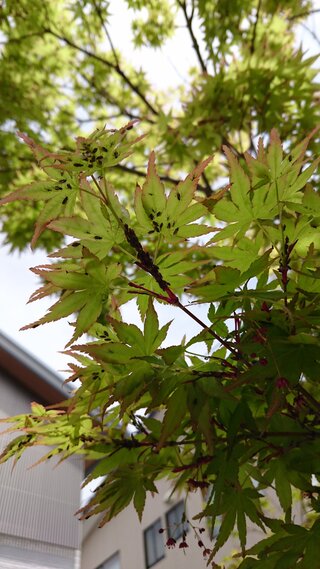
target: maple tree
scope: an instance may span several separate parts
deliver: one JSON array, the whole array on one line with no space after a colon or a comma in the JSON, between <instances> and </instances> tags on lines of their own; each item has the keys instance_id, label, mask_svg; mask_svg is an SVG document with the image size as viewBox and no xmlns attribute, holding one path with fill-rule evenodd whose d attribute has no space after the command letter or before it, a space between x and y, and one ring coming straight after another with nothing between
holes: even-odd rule
<instances>
[{"instance_id":1,"label":"maple tree","mask_svg":"<svg viewBox=\"0 0 320 569\"><path fill-rule=\"evenodd\" d=\"M43 460L58 454L62 460L77 452L98 463L86 481L106 477L80 515L84 518L103 512L103 524L132 502L141 518L147 492L155 492L158 478L169 477L176 490L202 489L207 500L195 523L205 517L213 529L219 516L222 521L216 540L205 550L210 564L235 527L239 535L240 557L232 560L233 567L271 569L295 567L316 569L319 534L319 256L319 143L313 62L293 47L293 23L311 7L307 2L235 2L231 14L222 2L198 2L192 3L202 23L207 57L203 56L193 28L193 14L188 3L179 2L200 66L189 93L182 93L183 113L165 112L161 97L151 94L144 78L129 71L111 42L108 57L101 53L102 21L108 21L108 2L72 2L74 23L85 22L75 43L76 30L63 3L5 3L3 21L8 63L4 84L25 84L17 93L27 106L26 92L40 110L34 130L34 117L13 104L11 120L29 135L21 133L19 146L8 128L2 134L11 153L8 167L2 169L4 187L16 183L0 202L10 243L21 249L29 236L33 246L61 247L49 255L49 262L33 269L43 282L30 301L53 295L55 300L46 315L28 326L35 327L63 318L73 319L67 353L71 357L69 381L80 382L69 400L50 410L34 403L30 414L8 419L21 433L5 449L0 460L17 459L30 445L41 444L53 447ZM150 1L149 22L134 21L135 41L155 46L163 42L174 26L169 2L160 9ZM159 326L159 308L165 304L172 307L172 317L181 312L198 323L200 332L190 339L164 344L171 322ZM42 105L27 86L31 67L19 80L10 68L17 53L32 67L40 65L37 76ZM74 117L85 108L99 126L91 135L76 131ZM98 115L104 95L117 110L112 129L102 128ZM134 297L139 308L143 326L123 322L121 312ZM309 512L303 525L294 524L293 503L296 494L303 496ZM72 66L72 108L68 108L58 79L68 75ZM266 510L264 492L273 489L279 502L279 514L271 518ZM251 548L247 547L247 523L266 531L266 536ZM56 80L51 86L43 80L43 65L47 65ZM63 60L54 56L58 45L64 45ZM201 319L197 306L207 307L207 318ZM208 16L213 4L219 17L214 20ZM43 53L43 62L34 61L37 48ZM90 93L80 83L80 76L92 86ZM130 8L139 9L141 2L128 0ZM228 172L230 180L224 187L220 177ZM27 224L18 230L22 210ZM96 26L100 31L93 40L90 33ZM107 96L102 77L111 86ZM21 41L31 48L21 53ZM230 57L236 45L240 57ZM212 37L219 47L212 52ZM156 32L150 21L159 22ZM71 133L79 134L74 145Z\"/></svg>"},{"instance_id":2,"label":"maple tree","mask_svg":"<svg viewBox=\"0 0 320 569\"><path fill-rule=\"evenodd\" d=\"M47 228L72 237L73 241L51 255L55 261L32 269L42 278L43 284L31 297L31 301L53 294L59 297L44 317L26 327L33 327L75 314L68 352L78 363L70 363L72 381L81 381L71 398L56 409L48 410L34 403L31 414L8 419L24 433L8 444L0 459L18 458L31 445L41 444L55 447L44 458L58 454L64 459L77 452L99 462L86 481L105 475L93 498L79 511L84 518L104 511L103 525L132 501L140 518L142 514L147 492L156 492L155 480L164 476L174 479L175 488L213 488L199 517L207 517L213 527L218 514L224 518L209 557L209 562L237 526L244 561L238 567L276 567L289 560L302 568L317 567L314 551L319 538L318 502L319 448L319 397L317 385L320 370L319 349L319 195L309 182L320 161L306 156L307 147L315 131L286 154L275 129L266 148L261 139L256 156L246 153L244 165L225 147L230 169L230 185L210 198L197 196L196 190L201 174L212 159L208 157L174 188L166 189L157 174L155 155L151 153L145 183L136 187L134 201L126 207L108 179L108 170L130 153L141 137L127 141L127 134L134 126L131 122L117 132L97 131L87 138L78 138L74 150L52 153L22 134L46 177L8 195L0 203L5 204L17 200L40 200L45 203L35 228L34 240ZM166 303L195 319L203 330L189 341L163 348L170 322L159 328L156 303ZM307 496L315 518L305 528L292 523L292 491L295 487ZM269 519L263 507L263 489L274 487L285 518ZM144 324L143 328L121 321L120 309L135 295ZM273 533L247 551L246 547L247 520ZM183 291L193 303L208 303L208 323L201 322L194 310L181 301ZM205 342L207 354L194 352L198 343ZM76 343L85 332L89 336L84 343ZM152 415L161 409L164 419ZM129 425L136 429L128 436Z\"/></svg>"}]
</instances>

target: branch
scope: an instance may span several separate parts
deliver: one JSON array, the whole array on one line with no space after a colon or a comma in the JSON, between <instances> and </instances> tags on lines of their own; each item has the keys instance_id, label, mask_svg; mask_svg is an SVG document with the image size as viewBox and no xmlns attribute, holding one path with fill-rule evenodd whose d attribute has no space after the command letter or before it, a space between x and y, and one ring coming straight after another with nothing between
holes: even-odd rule
<instances>
[{"instance_id":1,"label":"branch","mask_svg":"<svg viewBox=\"0 0 320 569\"><path fill-rule=\"evenodd\" d=\"M289 21L292 21L299 18L307 17L311 15L316 13L320 13L320 9L313 9L313 10L301 12L293 15L288 18Z\"/></svg>"},{"instance_id":2,"label":"branch","mask_svg":"<svg viewBox=\"0 0 320 569\"><path fill-rule=\"evenodd\" d=\"M98 16L109 43L112 52L117 66L120 67L118 57L112 41L111 37L103 19L101 11L99 6L97 5L95 0L92 0L96 13Z\"/></svg>"},{"instance_id":3,"label":"branch","mask_svg":"<svg viewBox=\"0 0 320 569\"><path fill-rule=\"evenodd\" d=\"M187 26L188 31L191 38L193 47L195 51L201 68L203 73L207 73L207 69L201 54L198 42L196 38L192 27L192 23L194 14L194 7L191 14L189 17L188 15L186 6L186 2L181 0L177 0L179 5L182 10L184 14Z\"/></svg>"},{"instance_id":4,"label":"branch","mask_svg":"<svg viewBox=\"0 0 320 569\"><path fill-rule=\"evenodd\" d=\"M320 41L315 32L309 28L306 24L302 23L300 23L301 27L303 27L313 38L318 44L319 45L320 45Z\"/></svg>"},{"instance_id":5,"label":"branch","mask_svg":"<svg viewBox=\"0 0 320 569\"><path fill-rule=\"evenodd\" d=\"M220 132L221 142L221 146L228 146L234 153L238 158L243 158L243 154L239 151L237 149L227 137L226 135ZM211 124L215 125L217 121L216 120L216 119L209 118L207 119L203 119L198 121L196 125L197 127L201 127L206 124ZM196 137L190 134L189 136L192 140L196 140ZM217 150L222 150L218 148L217 148Z\"/></svg>"},{"instance_id":6,"label":"branch","mask_svg":"<svg viewBox=\"0 0 320 569\"><path fill-rule=\"evenodd\" d=\"M30 38L35 37L42 37L43 33L42 31L37 31L39 32L32 32L25 34L22 35L15 38L9 38L1 41L0 44L1 45L5 45L11 43L18 43Z\"/></svg>"},{"instance_id":7,"label":"branch","mask_svg":"<svg viewBox=\"0 0 320 569\"><path fill-rule=\"evenodd\" d=\"M237 361L241 356L238 350L234 348L232 344L216 333L181 303L177 295L171 290L169 282L165 280L158 266L154 262L149 252L144 249L134 230L116 216L124 231L125 236L128 243L135 251L138 259L136 263L141 269L152 276L162 290L167 296L155 292L131 281L128 285L138 290L137 294L146 294L157 299L165 302L180 309L184 312L203 328L216 340L234 355ZM110 202L108 205L110 209Z\"/></svg>"},{"instance_id":8,"label":"branch","mask_svg":"<svg viewBox=\"0 0 320 569\"><path fill-rule=\"evenodd\" d=\"M115 71L123 80L148 108L154 115L158 116L158 112L155 108L147 99L138 86L134 85L129 77L122 70L117 63L113 63L102 57L76 44L70 39L55 32L49 28L44 28L43 32L53 36L62 41L74 49L101 63L111 69Z\"/></svg>"},{"instance_id":9,"label":"branch","mask_svg":"<svg viewBox=\"0 0 320 569\"><path fill-rule=\"evenodd\" d=\"M191 312L183 305L182 305L179 300L176 304L177 308L178 307L195 321L212 336L213 336L215 340L216 340L228 350L237 358L235 359L239 359L239 354L237 350L226 340L225 340L217 334L209 327L203 322L195 315Z\"/></svg>"},{"instance_id":10,"label":"branch","mask_svg":"<svg viewBox=\"0 0 320 569\"><path fill-rule=\"evenodd\" d=\"M129 167L122 164L116 164L115 168L136 176L146 178L146 172L138 170L133 167ZM208 197L212 197L213 191L209 185L209 187L198 184L197 189L202 192ZM161 181L171 183L177 185L181 180L165 175L159 175Z\"/></svg>"},{"instance_id":11,"label":"branch","mask_svg":"<svg viewBox=\"0 0 320 569\"><path fill-rule=\"evenodd\" d=\"M224 134L221 138L222 144L224 146L226 146L230 148L238 159L241 158L243 158L243 154L239 151L237 149Z\"/></svg>"},{"instance_id":12,"label":"branch","mask_svg":"<svg viewBox=\"0 0 320 569\"><path fill-rule=\"evenodd\" d=\"M201 186L201 190L205 193L206 197L211 197L213 193L213 191L210 184L205 172L202 172L201 177L203 180L205 184L205 186ZM194 158L193 162L196 167L198 163L198 162ZM198 189L200 189L200 187L198 184Z\"/></svg>"},{"instance_id":13,"label":"branch","mask_svg":"<svg viewBox=\"0 0 320 569\"><path fill-rule=\"evenodd\" d=\"M204 182L205 182L205 186L204 191L206 195L206 197L210 197L212 194L213 193L210 185L209 181L205 172L203 172L201 176L202 177Z\"/></svg>"},{"instance_id":14,"label":"branch","mask_svg":"<svg viewBox=\"0 0 320 569\"><path fill-rule=\"evenodd\" d=\"M259 19L259 17L261 6L262 1L260 0L259 0L257 8L255 21L254 24L252 37L250 49L250 53L253 54L254 52L255 46L256 32L257 26Z\"/></svg>"},{"instance_id":15,"label":"branch","mask_svg":"<svg viewBox=\"0 0 320 569\"><path fill-rule=\"evenodd\" d=\"M96 117L83 119L79 118L75 118L79 125L80 124L85 124L93 122L104 121L104 122L110 120L124 116L123 115L123 114L120 110L119 112L114 114L108 115L103 115Z\"/></svg>"},{"instance_id":16,"label":"branch","mask_svg":"<svg viewBox=\"0 0 320 569\"><path fill-rule=\"evenodd\" d=\"M135 120L144 121L150 124L155 124L155 121L150 118L146 116L140 116L133 113L124 107L120 105L120 103L110 95L110 93L104 89L98 87L92 78L90 79L83 73L80 72L80 75L96 92L98 94L105 98L108 102L110 104L119 109L121 113L131 119Z\"/></svg>"},{"instance_id":17,"label":"branch","mask_svg":"<svg viewBox=\"0 0 320 569\"><path fill-rule=\"evenodd\" d=\"M320 436L320 432L318 431L310 431L306 432L306 431L301 432L297 431L284 431L274 432L268 431L270 432L255 432L257 433L252 432L253 438L257 438L280 437L306 437L316 437ZM247 435L244 435L244 438L251 438Z\"/></svg>"}]
</instances>

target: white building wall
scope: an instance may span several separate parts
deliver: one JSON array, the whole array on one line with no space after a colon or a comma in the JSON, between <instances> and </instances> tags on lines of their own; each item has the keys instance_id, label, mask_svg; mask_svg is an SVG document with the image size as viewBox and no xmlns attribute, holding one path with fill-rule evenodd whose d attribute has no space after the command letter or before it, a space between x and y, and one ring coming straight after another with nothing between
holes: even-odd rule
<instances>
[{"instance_id":1,"label":"white building wall","mask_svg":"<svg viewBox=\"0 0 320 569\"><path fill-rule=\"evenodd\" d=\"M144 531L160 517L162 527L166 526L166 514L180 499L176 497L169 504L166 499L170 492L167 482L162 481L157 484L160 493L152 497L149 493L141 524L132 505L127 508L103 527L98 529L99 520L103 517L95 516L83 522L84 527L81 563L81 569L99 569L104 562L118 552L120 564L116 569L147 569L144 547ZM150 569L207 569L206 560L203 556L203 550L198 547L197 540L190 528L186 540L189 546L186 550L179 549L179 540L174 549L165 548L165 557L154 564ZM240 553L239 541L235 531L215 556L215 561L227 567L226 559L230 561L233 555ZM187 518L196 526L206 527L205 520L198 522L191 519L199 513L203 506L202 498L200 493L193 493L188 495L186 507ZM268 536L263 531L248 521L247 548L251 547L258 541ZM275 493L270 491L266 494L268 498L267 515L271 517L278 516L284 517L279 507L279 502ZM304 517L300 502L294 507L293 518L295 523L301 523ZM201 539L206 547L213 548L215 537L211 543L208 530L201 534ZM165 544L168 535L164 532L162 536ZM105 569L114 569L107 564Z\"/></svg>"},{"instance_id":2,"label":"white building wall","mask_svg":"<svg viewBox=\"0 0 320 569\"><path fill-rule=\"evenodd\" d=\"M49 450L44 447L36 447L28 450L19 460L13 469L13 459L0 466L0 569L76 569L79 565L80 535L80 524L73 514L79 508L80 488L83 475L83 466L80 457L69 459L55 468L55 460L48 461L30 469L30 467ZM30 401L35 398L5 374L0 372L0 418L30 411ZM0 453L12 437L11 434L0 435ZM9 425L0 423L0 433Z\"/></svg>"},{"instance_id":3,"label":"white building wall","mask_svg":"<svg viewBox=\"0 0 320 569\"><path fill-rule=\"evenodd\" d=\"M84 522L84 535L81 560L81 569L96 569L106 560L119 551L120 561L120 569L146 569L146 563L144 545L144 531L160 517L162 528L166 526L166 512L171 509L174 504L179 502L184 497L176 498L168 503L169 486L163 481L157 484L159 494L147 497L143 518L141 524L133 506L129 506L110 522L101 528L97 528L100 518L94 517ZM198 546L191 528L187 534L188 550L178 549L179 541L174 549L165 548L165 557L153 565L154 569L192 569L205 567L202 550ZM191 520L193 516L201 510L202 500L200 493L190 495L186 508L187 517ZM201 538L206 545L210 546L208 532L202 534ZM165 544L167 537L167 533L161 534ZM196 526L201 524L193 522Z\"/></svg>"},{"instance_id":4,"label":"white building wall","mask_svg":"<svg viewBox=\"0 0 320 569\"><path fill-rule=\"evenodd\" d=\"M78 569L80 560L79 552L71 548L60 547L47 543L0 534L0 565L1 569L69 569L71 568Z\"/></svg>"}]
</instances>

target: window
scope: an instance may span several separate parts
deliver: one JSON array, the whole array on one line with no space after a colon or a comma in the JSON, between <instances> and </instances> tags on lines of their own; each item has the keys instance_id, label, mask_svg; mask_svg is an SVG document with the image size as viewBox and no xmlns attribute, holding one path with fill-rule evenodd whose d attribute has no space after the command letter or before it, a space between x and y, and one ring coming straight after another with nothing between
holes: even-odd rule
<instances>
[{"instance_id":1,"label":"window","mask_svg":"<svg viewBox=\"0 0 320 569\"><path fill-rule=\"evenodd\" d=\"M185 506L183 500L174 506L168 511L166 515L166 519L168 531L168 536L173 538L177 540L182 536L185 531L185 533L189 530L188 524L185 520Z\"/></svg>"},{"instance_id":2,"label":"window","mask_svg":"<svg viewBox=\"0 0 320 569\"><path fill-rule=\"evenodd\" d=\"M118 552L117 552L97 567L97 569L120 569L120 557Z\"/></svg>"},{"instance_id":3,"label":"window","mask_svg":"<svg viewBox=\"0 0 320 569\"><path fill-rule=\"evenodd\" d=\"M144 542L145 548L146 564L147 568L152 566L164 557L165 553L164 549L163 536L159 531L161 528L161 522L160 517L156 522L147 528L144 533Z\"/></svg>"}]
</instances>

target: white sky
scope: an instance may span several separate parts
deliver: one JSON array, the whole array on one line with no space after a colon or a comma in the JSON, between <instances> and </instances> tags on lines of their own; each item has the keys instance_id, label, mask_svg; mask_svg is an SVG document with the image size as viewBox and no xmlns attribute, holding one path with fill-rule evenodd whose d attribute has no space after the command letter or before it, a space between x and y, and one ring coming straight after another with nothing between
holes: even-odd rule
<instances>
[{"instance_id":1,"label":"white sky","mask_svg":"<svg viewBox=\"0 0 320 569\"><path fill-rule=\"evenodd\" d=\"M29 296L39 285L38 278L27 269L33 266L45 263L46 259L44 252L32 252L28 250L22 254L9 254L9 247L1 246L0 251L0 264L2 271L0 282L0 330L30 352L41 361L56 371L65 369L68 359L60 353L71 336L70 328L66 320L42 326L33 330L20 332L19 328L43 315L51 303L45 300L26 305ZM111 0L111 6L114 16L111 31L113 41L132 62L148 70L149 77L155 87L162 89L172 89L186 77L189 66L197 63L185 30L181 27L174 38L168 42L164 49L153 51L145 49L135 50L130 41L130 21L122 0ZM170 330L168 339L169 343L178 343L185 333L189 338L200 331L197 324L180 312ZM297 43L302 41L310 56L319 52L319 46L309 33L300 28ZM161 306L161 324L176 317L178 309ZM315 33L320 27L320 15L312 17L308 25ZM130 303L125 315L127 322L138 316L134 306ZM194 308L200 317L205 318L206 309L202 307ZM319 0L314 3L314 7L320 9Z\"/></svg>"}]
</instances>

